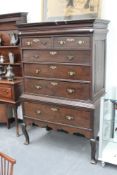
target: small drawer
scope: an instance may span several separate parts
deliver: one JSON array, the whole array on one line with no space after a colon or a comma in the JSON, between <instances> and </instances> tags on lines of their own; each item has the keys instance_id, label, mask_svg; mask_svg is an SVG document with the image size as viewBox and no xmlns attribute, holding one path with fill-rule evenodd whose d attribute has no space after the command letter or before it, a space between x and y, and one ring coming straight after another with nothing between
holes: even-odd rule
<instances>
[{"instance_id":1,"label":"small drawer","mask_svg":"<svg viewBox=\"0 0 117 175\"><path fill-rule=\"evenodd\" d=\"M88 129L92 128L92 115L91 111L85 110L78 108L69 108L57 105L55 106L56 105L38 103L24 102L23 106L24 108L24 116L31 117L29 118L40 120L40 121L51 122L57 124L64 124L70 126L81 127L82 129L84 128L88 128Z\"/></svg>"},{"instance_id":2,"label":"small drawer","mask_svg":"<svg viewBox=\"0 0 117 175\"><path fill-rule=\"evenodd\" d=\"M0 86L0 98L2 99L6 98L11 99L12 97L12 88L3 86Z\"/></svg>"},{"instance_id":3,"label":"small drawer","mask_svg":"<svg viewBox=\"0 0 117 175\"><path fill-rule=\"evenodd\" d=\"M90 64L90 60L91 56L90 50L78 51L73 51L67 50L69 51L51 50L47 51L43 50L44 51L34 50L23 50L23 61L28 62L52 62L63 63L61 62L68 63L72 63L87 64L89 65Z\"/></svg>"},{"instance_id":4,"label":"small drawer","mask_svg":"<svg viewBox=\"0 0 117 175\"><path fill-rule=\"evenodd\" d=\"M21 41L22 47L29 48L36 48L41 49L52 48L52 39L50 38L23 38Z\"/></svg>"},{"instance_id":5,"label":"small drawer","mask_svg":"<svg viewBox=\"0 0 117 175\"><path fill-rule=\"evenodd\" d=\"M75 99L88 100L90 97L90 84L88 83L65 82L65 81L43 80L29 79L28 78L24 80L24 89L26 93L38 95L44 95L56 97L62 97L71 99Z\"/></svg>"},{"instance_id":6,"label":"small drawer","mask_svg":"<svg viewBox=\"0 0 117 175\"><path fill-rule=\"evenodd\" d=\"M69 36L71 37L67 36L69 37L55 37L54 40L54 48L57 49L89 49L91 48L91 44L90 37L75 37Z\"/></svg>"},{"instance_id":7,"label":"small drawer","mask_svg":"<svg viewBox=\"0 0 117 175\"><path fill-rule=\"evenodd\" d=\"M90 67L86 66L75 66L77 65L72 66L64 65L51 64L45 65L47 64L24 64L24 74L27 76L43 77L50 78L67 79L80 80L84 80L89 81L91 80L90 75L91 75L90 71Z\"/></svg>"}]
</instances>

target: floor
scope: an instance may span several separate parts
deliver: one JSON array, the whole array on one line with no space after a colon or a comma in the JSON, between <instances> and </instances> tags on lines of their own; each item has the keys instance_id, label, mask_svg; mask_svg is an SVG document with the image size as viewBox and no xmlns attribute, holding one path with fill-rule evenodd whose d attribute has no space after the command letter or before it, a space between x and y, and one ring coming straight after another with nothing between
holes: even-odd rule
<instances>
[{"instance_id":1,"label":"floor","mask_svg":"<svg viewBox=\"0 0 117 175\"><path fill-rule=\"evenodd\" d=\"M49 132L44 129L39 128L34 126L30 128L28 128L28 130L30 137L30 141L31 141L29 145L25 145L23 144L24 140L24 137L21 132L20 137L16 137L15 131L15 127L13 126L8 130L5 125L0 125L0 151L1 151L11 156L17 160L14 171L14 175L86 175L116 175L117 173L117 166L112 165L108 164L103 168L100 162L99 162L95 165L90 164L90 145L89 140L83 137L74 135L67 134L62 132L50 131Z\"/></svg>"}]
</instances>

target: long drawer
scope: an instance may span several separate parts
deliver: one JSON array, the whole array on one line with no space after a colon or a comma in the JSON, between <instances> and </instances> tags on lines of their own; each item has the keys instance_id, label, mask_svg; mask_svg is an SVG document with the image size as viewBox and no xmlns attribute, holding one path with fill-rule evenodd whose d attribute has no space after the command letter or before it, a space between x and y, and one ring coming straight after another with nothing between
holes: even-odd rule
<instances>
[{"instance_id":1,"label":"long drawer","mask_svg":"<svg viewBox=\"0 0 117 175\"><path fill-rule=\"evenodd\" d=\"M86 109L84 110L80 108L69 108L61 106L56 105L52 105L45 103L45 104L40 103L24 102L23 106L24 110L24 116L30 117L30 118L39 120L47 122L52 122L61 124L65 124L74 126L84 128L92 128L92 115L91 111L86 110Z\"/></svg>"},{"instance_id":2,"label":"long drawer","mask_svg":"<svg viewBox=\"0 0 117 175\"><path fill-rule=\"evenodd\" d=\"M27 76L43 77L52 78L66 79L79 80L83 80L90 81L91 79L90 67L86 66L81 66L73 65L75 66L69 65L70 66L66 65L52 64L24 64L24 75Z\"/></svg>"},{"instance_id":3,"label":"long drawer","mask_svg":"<svg viewBox=\"0 0 117 175\"><path fill-rule=\"evenodd\" d=\"M63 97L71 99L75 99L88 100L90 97L90 84L88 83L70 82L65 81L43 80L33 79L29 78L25 78L24 83L24 90L26 93L38 95L46 95L50 96Z\"/></svg>"},{"instance_id":4,"label":"long drawer","mask_svg":"<svg viewBox=\"0 0 117 175\"><path fill-rule=\"evenodd\" d=\"M22 57L24 62L52 62L63 63L61 62L68 63L72 63L87 64L89 65L90 64L91 54L90 50L86 50L82 51L81 50L77 51L72 51L68 50L68 51L53 50L45 51L47 50L40 51L42 50L23 50Z\"/></svg>"}]
</instances>

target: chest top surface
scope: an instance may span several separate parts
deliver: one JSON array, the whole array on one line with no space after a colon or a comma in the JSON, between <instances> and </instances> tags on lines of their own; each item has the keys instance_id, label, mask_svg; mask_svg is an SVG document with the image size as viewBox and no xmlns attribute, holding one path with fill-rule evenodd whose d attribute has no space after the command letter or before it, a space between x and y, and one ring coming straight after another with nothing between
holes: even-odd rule
<instances>
[{"instance_id":1,"label":"chest top surface","mask_svg":"<svg viewBox=\"0 0 117 175\"><path fill-rule=\"evenodd\" d=\"M69 33L93 33L95 31L103 32L107 32L107 27L109 22L108 20L96 19L87 19L85 20L64 21L48 22L33 23L21 24L19 24L17 25L19 29L21 35L35 35L39 34L44 35L53 34L64 33L62 34Z\"/></svg>"}]
</instances>

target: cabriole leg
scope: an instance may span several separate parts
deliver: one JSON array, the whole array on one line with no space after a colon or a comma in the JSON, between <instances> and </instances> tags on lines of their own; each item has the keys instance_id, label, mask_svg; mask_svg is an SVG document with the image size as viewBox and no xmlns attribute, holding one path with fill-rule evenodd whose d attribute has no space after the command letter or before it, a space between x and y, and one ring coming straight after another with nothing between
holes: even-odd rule
<instances>
[{"instance_id":1,"label":"cabriole leg","mask_svg":"<svg viewBox=\"0 0 117 175\"><path fill-rule=\"evenodd\" d=\"M24 144L27 145L29 144L29 137L28 133L26 129L26 125L24 123L20 126L22 126L22 131L25 137L25 140Z\"/></svg>"},{"instance_id":2,"label":"cabriole leg","mask_svg":"<svg viewBox=\"0 0 117 175\"><path fill-rule=\"evenodd\" d=\"M96 164L95 154L96 152L96 140L94 139L90 139L91 149L91 162L92 164Z\"/></svg>"}]
</instances>

